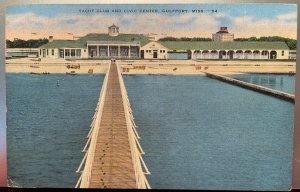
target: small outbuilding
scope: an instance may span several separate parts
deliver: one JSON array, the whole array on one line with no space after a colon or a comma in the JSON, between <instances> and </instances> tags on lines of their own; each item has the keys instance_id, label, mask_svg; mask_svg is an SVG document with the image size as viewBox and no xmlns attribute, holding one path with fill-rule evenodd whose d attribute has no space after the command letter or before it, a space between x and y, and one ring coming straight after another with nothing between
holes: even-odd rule
<instances>
[{"instance_id":1,"label":"small outbuilding","mask_svg":"<svg viewBox=\"0 0 300 192\"><path fill-rule=\"evenodd\" d=\"M149 42L148 44L144 45L141 49L141 59L167 59L168 57L168 49L164 46L161 44L157 42Z\"/></svg>"}]
</instances>

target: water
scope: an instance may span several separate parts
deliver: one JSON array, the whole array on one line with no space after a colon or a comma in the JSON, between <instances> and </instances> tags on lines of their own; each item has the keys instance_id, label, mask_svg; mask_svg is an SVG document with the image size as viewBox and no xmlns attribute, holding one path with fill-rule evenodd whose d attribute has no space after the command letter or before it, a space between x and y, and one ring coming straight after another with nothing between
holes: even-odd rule
<instances>
[{"instance_id":1,"label":"water","mask_svg":"<svg viewBox=\"0 0 300 192\"><path fill-rule=\"evenodd\" d=\"M13 181L24 187L74 187L79 177L75 172L84 155L80 152L85 145L87 132L88 133L98 98L104 75L86 75L68 76L59 74L43 75L17 74L6 74L7 94L7 107L8 111L7 116L8 174ZM59 80L59 86L57 86L57 80Z\"/></svg>"},{"instance_id":2,"label":"water","mask_svg":"<svg viewBox=\"0 0 300 192\"><path fill-rule=\"evenodd\" d=\"M188 59L188 54L186 53L169 53L168 56L170 60L176 59L177 61L177 59L184 60Z\"/></svg>"},{"instance_id":3,"label":"water","mask_svg":"<svg viewBox=\"0 0 300 192\"><path fill-rule=\"evenodd\" d=\"M146 153L144 159L152 174L148 176L150 184L154 188L201 189L221 189L288 190L291 183L291 155L293 128L293 104L282 100L202 76L170 76L139 75L124 77L139 133L141 137L141 143ZM80 75L76 76L54 75L7 74L7 100L8 112L7 116L8 162L8 172L13 181L24 187L74 187L79 176L75 171L83 157L80 152L84 146L89 128L96 104L103 79L103 75ZM60 86L56 87L58 79Z\"/></svg>"},{"instance_id":4,"label":"water","mask_svg":"<svg viewBox=\"0 0 300 192\"><path fill-rule=\"evenodd\" d=\"M243 81L255 84L260 85L271 88L277 90L286 92L294 94L295 92L295 76L293 75L284 75L264 74L237 74L235 75L231 75L230 77Z\"/></svg>"},{"instance_id":5,"label":"water","mask_svg":"<svg viewBox=\"0 0 300 192\"><path fill-rule=\"evenodd\" d=\"M125 76L124 78L133 110L136 123L139 127L138 131L141 137L141 143L145 153L144 159L152 174L148 176L149 181L152 188L202 189L269 190L288 190L291 185L291 173L293 126L293 117L294 104L285 101L203 76L148 76L139 75L135 76Z\"/></svg>"}]
</instances>

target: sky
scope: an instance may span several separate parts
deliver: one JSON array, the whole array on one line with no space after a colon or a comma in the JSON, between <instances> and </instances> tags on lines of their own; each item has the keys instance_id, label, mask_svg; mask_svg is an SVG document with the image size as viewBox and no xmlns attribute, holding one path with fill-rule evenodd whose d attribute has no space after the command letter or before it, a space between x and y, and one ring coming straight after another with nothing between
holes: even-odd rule
<instances>
[{"instance_id":1,"label":"sky","mask_svg":"<svg viewBox=\"0 0 300 192\"><path fill-rule=\"evenodd\" d=\"M285 4L266 4L179 4L115 5L31 5L13 6L7 8L6 15L6 39L14 40L14 38L27 39L46 38L53 35L55 39L73 39L73 36L83 36L89 33L107 33L107 29L110 25L114 24L120 27L120 33L155 34L159 37L167 36L180 37L211 37L212 33L217 32L221 26L227 26L230 33L234 33L235 38L269 36L281 36L296 39L297 29L297 6Z\"/></svg>"}]
</instances>

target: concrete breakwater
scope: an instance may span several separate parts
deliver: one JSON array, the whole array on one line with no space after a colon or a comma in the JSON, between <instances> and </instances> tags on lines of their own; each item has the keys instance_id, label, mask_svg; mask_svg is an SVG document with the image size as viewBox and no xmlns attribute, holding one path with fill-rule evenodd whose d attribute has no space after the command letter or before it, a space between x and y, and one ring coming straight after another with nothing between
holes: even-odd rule
<instances>
[{"instance_id":1,"label":"concrete breakwater","mask_svg":"<svg viewBox=\"0 0 300 192\"><path fill-rule=\"evenodd\" d=\"M269 95L282 99L286 100L293 103L295 102L295 95L280 91L269 88L262 86L246 82L231 78L220 75L218 75L211 73L204 72L208 77L212 78L235 85L252 90Z\"/></svg>"}]
</instances>

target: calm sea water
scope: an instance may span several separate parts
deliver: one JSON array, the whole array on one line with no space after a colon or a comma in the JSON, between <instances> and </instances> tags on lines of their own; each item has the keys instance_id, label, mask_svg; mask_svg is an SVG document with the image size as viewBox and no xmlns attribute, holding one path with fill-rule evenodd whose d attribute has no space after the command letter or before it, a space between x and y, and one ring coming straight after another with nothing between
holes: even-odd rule
<instances>
[{"instance_id":1,"label":"calm sea water","mask_svg":"<svg viewBox=\"0 0 300 192\"><path fill-rule=\"evenodd\" d=\"M139 133L141 137L141 143L146 153L144 159L152 174L148 177L152 188L207 189L244 189L287 190L291 183L291 155L293 128L293 104L282 100L234 86L203 76L156 76L139 75L124 77ZM44 76L25 74L7 74L8 138L8 171L11 178L22 186L29 187L74 187L79 175L75 172L82 158L81 151L85 143L103 79L102 75L80 75L76 76L54 75ZM60 87L56 86L56 81L60 79Z\"/></svg>"},{"instance_id":2,"label":"calm sea water","mask_svg":"<svg viewBox=\"0 0 300 192\"><path fill-rule=\"evenodd\" d=\"M235 86L203 76L148 76L139 75L124 77L139 133L141 137L141 143L146 153L144 159L152 174L148 178L152 188L204 189L275 190L288 190L291 185L291 175L293 124L293 104L279 99Z\"/></svg>"},{"instance_id":3,"label":"calm sea water","mask_svg":"<svg viewBox=\"0 0 300 192\"><path fill-rule=\"evenodd\" d=\"M292 93L294 94L295 92L295 76L293 75L284 75L264 74L237 74L235 75L231 75L230 77L240 80L255 84L260 85L274 89L281 91Z\"/></svg>"},{"instance_id":4,"label":"calm sea water","mask_svg":"<svg viewBox=\"0 0 300 192\"><path fill-rule=\"evenodd\" d=\"M84 146L99 95L104 75L86 75L70 76L54 74L48 75L12 74L6 74L7 94L7 121L8 163L8 174L11 179L23 187L74 187L79 176L75 172L83 156L81 151ZM57 88L57 79L61 84Z\"/></svg>"}]
</instances>

